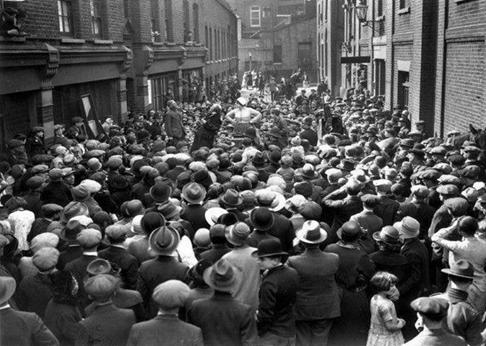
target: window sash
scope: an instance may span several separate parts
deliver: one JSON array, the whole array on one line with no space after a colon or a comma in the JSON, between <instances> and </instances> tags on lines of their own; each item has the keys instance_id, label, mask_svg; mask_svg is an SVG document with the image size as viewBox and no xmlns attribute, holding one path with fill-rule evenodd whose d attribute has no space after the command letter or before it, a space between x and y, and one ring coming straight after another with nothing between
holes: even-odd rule
<instances>
[{"instance_id":1,"label":"window sash","mask_svg":"<svg viewBox=\"0 0 486 346\"><path fill-rule=\"evenodd\" d=\"M71 27L70 12L70 2L65 0L58 0L58 8L59 28L60 32L67 33L72 33Z\"/></svg>"},{"instance_id":2,"label":"window sash","mask_svg":"<svg viewBox=\"0 0 486 346\"><path fill-rule=\"evenodd\" d=\"M258 6L252 6L251 8L250 19L250 23L251 27L257 27L261 26L260 21L260 7Z\"/></svg>"}]
</instances>

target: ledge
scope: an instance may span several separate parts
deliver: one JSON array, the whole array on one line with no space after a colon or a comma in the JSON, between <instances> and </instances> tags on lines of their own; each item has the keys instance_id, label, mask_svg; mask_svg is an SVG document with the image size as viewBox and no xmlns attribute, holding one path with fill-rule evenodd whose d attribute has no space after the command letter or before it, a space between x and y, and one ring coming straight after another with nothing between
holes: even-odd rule
<instances>
[{"instance_id":1,"label":"ledge","mask_svg":"<svg viewBox=\"0 0 486 346\"><path fill-rule=\"evenodd\" d=\"M87 40L83 39L65 38L61 38L61 43L66 44L85 44Z\"/></svg>"},{"instance_id":2,"label":"ledge","mask_svg":"<svg viewBox=\"0 0 486 346\"><path fill-rule=\"evenodd\" d=\"M456 4L457 3L463 3L471 1L475 1L473 0L454 0Z\"/></svg>"},{"instance_id":3,"label":"ledge","mask_svg":"<svg viewBox=\"0 0 486 346\"><path fill-rule=\"evenodd\" d=\"M0 36L0 42L16 42L21 43L26 42L26 37L24 36Z\"/></svg>"},{"instance_id":4,"label":"ledge","mask_svg":"<svg viewBox=\"0 0 486 346\"><path fill-rule=\"evenodd\" d=\"M94 44L101 45L112 45L114 43L113 40L93 40Z\"/></svg>"},{"instance_id":5,"label":"ledge","mask_svg":"<svg viewBox=\"0 0 486 346\"><path fill-rule=\"evenodd\" d=\"M166 44L163 42L152 42L152 45L155 46L163 46Z\"/></svg>"},{"instance_id":6,"label":"ledge","mask_svg":"<svg viewBox=\"0 0 486 346\"><path fill-rule=\"evenodd\" d=\"M403 8L398 11L397 13L398 15L402 15L409 14L410 12L410 6Z\"/></svg>"},{"instance_id":7,"label":"ledge","mask_svg":"<svg viewBox=\"0 0 486 346\"><path fill-rule=\"evenodd\" d=\"M166 42L164 43L168 46L176 46L176 43L174 42Z\"/></svg>"}]
</instances>

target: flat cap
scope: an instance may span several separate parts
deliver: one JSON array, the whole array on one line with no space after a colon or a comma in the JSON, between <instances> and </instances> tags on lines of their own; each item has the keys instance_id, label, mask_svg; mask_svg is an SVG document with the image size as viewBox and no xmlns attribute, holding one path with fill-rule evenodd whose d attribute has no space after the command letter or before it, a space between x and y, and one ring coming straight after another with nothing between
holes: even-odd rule
<instances>
[{"instance_id":1,"label":"flat cap","mask_svg":"<svg viewBox=\"0 0 486 346\"><path fill-rule=\"evenodd\" d=\"M102 236L101 232L95 229L89 228L81 230L81 231L76 237L78 244L84 248L91 248L97 245L101 242Z\"/></svg>"},{"instance_id":2,"label":"flat cap","mask_svg":"<svg viewBox=\"0 0 486 346\"><path fill-rule=\"evenodd\" d=\"M32 261L35 266L41 271L45 271L54 268L57 264L60 254L58 250L53 247L43 247L34 253Z\"/></svg>"},{"instance_id":3,"label":"flat cap","mask_svg":"<svg viewBox=\"0 0 486 346\"><path fill-rule=\"evenodd\" d=\"M412 309L431 319L435 321L439 321L446 317L448 311L449 303L444 299L432 297L422 297L412 301L411 305Z\"/></svg>"},{"instance_id":4,"label":"flat cap","mask_svg":"<svg viewBox=\"0 0 486 346\"><path fill-rule=\"evenodd\" d=\"M444 195L455 196L459 194L459 190L457 186L455 185L449 184L445 184L447 185L441 185L437 187L436 191L440 194Z\"/></svg>"},{"instance_id":5,"label":"flat cap","mask_svg":"<svg viewBox=\"0 0 486 346\"><path fill-rule=\"evenodd\" d=\"M436 179L440 182L439 183L443 185L448 184L452 184L457 186L457 185L461 184L461 179L453 175L447 174L445 174Z\"/></svg>"},{"instance_id":6,"label":"flat cap","mask_svg":"<svg viewBox=\"0 0 486 346\"><path fill-rule=\"evenodd\" d=\"M119 224L117 225L111 225L106 228L105 233L107 236L114 240L122 239L126 237L127 233L127 227L124 225Z\"/></svg>"},{"instance_id":7,"label":"flat cap","mask_svg":"<svg viewBox=\"0 0 486 346\"><path fill-rule=\"evenodd\" d=\"M84 287L87 293L92 297L96 299L107 299L111 297L117 289L119 284L118 279L113 276L109 274L99 274L94 276L87 279L84 283Z\"/></svg>"},{"instance_id":8,"label":"flat cap","mask_svg":"<svg viewBox=\"0 0 486 346\"><path fill-rule=\"evenodd\" d=\"M362 196L361 195L361 200L365 206L369 208L373 208L380 204L381 200L380 200L379 196L378 196L371 194L366 194Z\"/></svg>"},{"instance_id":9,"label":"flat cap","mask_svg":"<svg viewBox=\"0 0 486 346\"><path fill-rule=\"evenodd\" d=\"M415 185L411 187L411 190L412 194L419 198L425 198L429 196L429 190L426 186L422 185Z\"/></svg>"},{"instance_id":10,"label":"flat cap","mask_svg":"<svg viewBox=\"0 0 486 346\"><path fill-rule=\"evenodd\" d=\"M181 281L177 280L169 280L155 287L152 297L153 299L160 308L164 310L170 310L178 308L184 305L189 295L190 289L186 284Z\"/></svg>"},{"instance_id":11,"label":"flat cap","mask_svg":"<svg viewBox=\"0 0 486 346\"><path fill-rule=\"evenodd\" d=\"M392 185L392 184L389 180L385 179L379 179L374 181L373 180L373 185L380 191L389 191Z\"/></svg>"}]
</instances>

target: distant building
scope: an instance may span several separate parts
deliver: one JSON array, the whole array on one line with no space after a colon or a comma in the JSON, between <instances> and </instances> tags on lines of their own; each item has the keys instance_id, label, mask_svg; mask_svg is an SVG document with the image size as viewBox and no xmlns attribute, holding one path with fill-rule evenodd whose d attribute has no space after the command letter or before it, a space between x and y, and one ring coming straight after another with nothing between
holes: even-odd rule
<instances>
[{"instance_id":1,"label":"distant building","mask_svg":"<svg viewBox=\"0 0 486 346\"><path fill-rule=\"evenodd\" d=\"M118 122L126 120L128 112L145 112L150 109L162 109L165 105L164 95L170 87L178 99L188 99L195 96L193 86L204 87L205 83L236 73L238 68L237 17L225 0L51 0L16 2L0 0L0 10L18 12L21 33L3 30L0 34L0 151L4 150L5 142L18 132L27 133L32 126L39 125L45 128L47 140L53 136L53 125L60 123L70 127L72 118L78 116L84 117L89 109L88 120L94 120L94 109L101 123L104 116L110 115Z\"/></svg>"},{"instance_id":2,"label":"distant building","mask_svg":"<svg viewBox=\"0 0 486 346\"><path fill-rule=\"evenodd\" d=\"M486 33L486 0L457 0L451 1L417 0L345 0L341 7L344 14L344 35L341 47L341 85L343 96L350 88L361 88L373 95L384 95L386 108L391 110L396 106L408 108L412 116L412 123L425 119L427 134L443 137L449 130L456 129L466 132L470 123L483 128L486 105L486 90L484 82L486 75L486 49L485 45ZM332 53L326 52L325 58L332 59ZM330 30L342 30L332 26ZM320 68L326 70L320 63Z\"/></svg>"}]
</instances>

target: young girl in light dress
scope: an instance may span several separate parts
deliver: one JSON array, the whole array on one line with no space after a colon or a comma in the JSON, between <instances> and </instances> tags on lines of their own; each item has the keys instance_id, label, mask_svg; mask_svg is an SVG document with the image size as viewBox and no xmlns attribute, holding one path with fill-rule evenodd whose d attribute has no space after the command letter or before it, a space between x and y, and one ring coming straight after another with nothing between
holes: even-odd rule
<instances>
[{"instance_id":1,"label":"young girl in light dress","mask_svg":"<svg viewBox=\"0 0 486 346\"><path fill-rule=\"evenodd\" d=\"M370 282L371 287L375 293L370 302L371 318L370 328L367 341L367 346L400 346L404 344L404 339L401 330L405 324L405 320L397 318L395 306L393 302L397 300L399 295L398 291L395 285L397 281L397 277L387 272L378 272L373 277Z\"/></svg>"}]
</instances>

